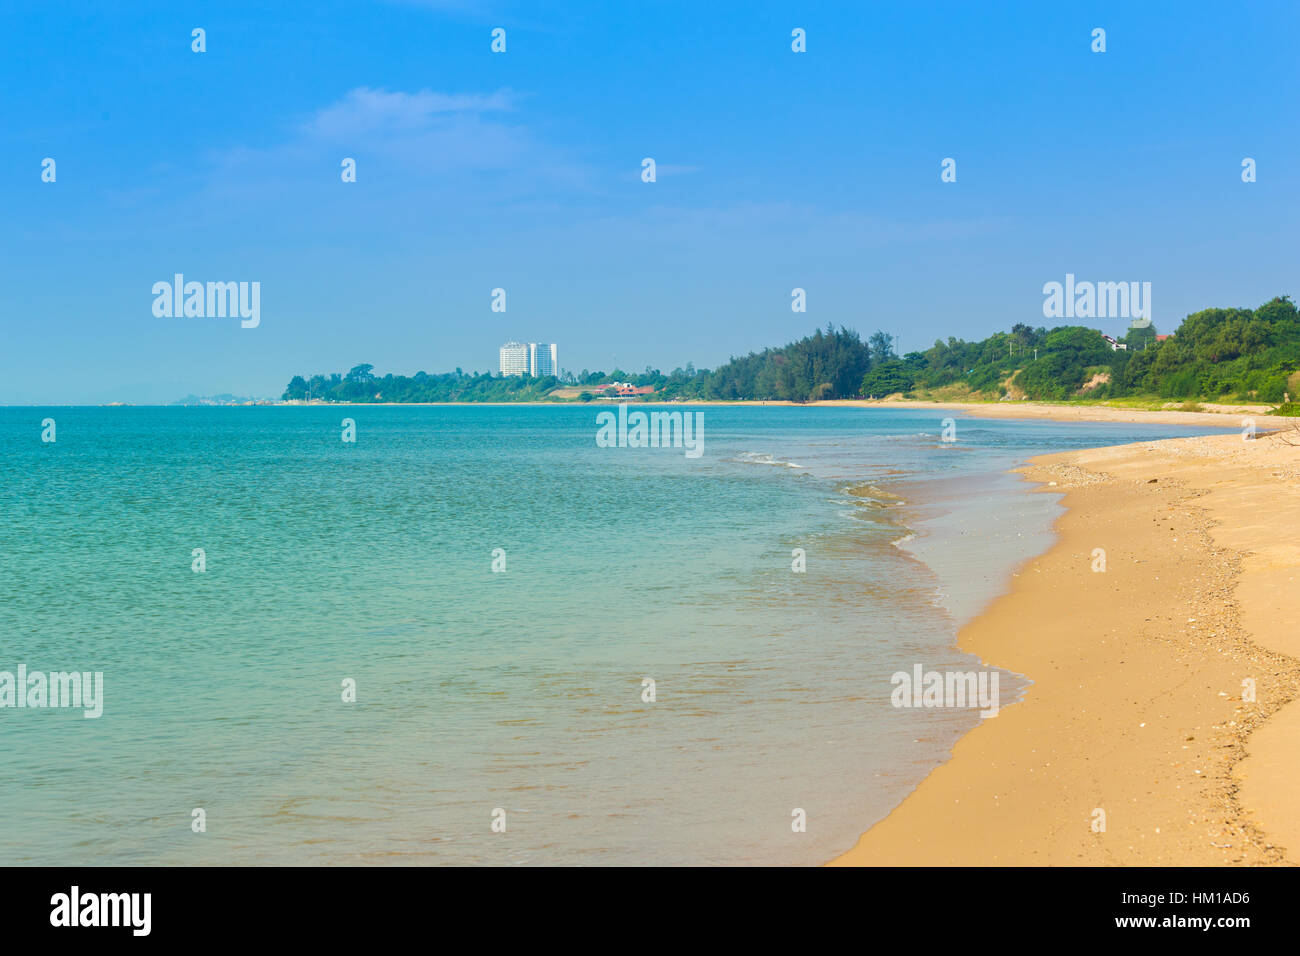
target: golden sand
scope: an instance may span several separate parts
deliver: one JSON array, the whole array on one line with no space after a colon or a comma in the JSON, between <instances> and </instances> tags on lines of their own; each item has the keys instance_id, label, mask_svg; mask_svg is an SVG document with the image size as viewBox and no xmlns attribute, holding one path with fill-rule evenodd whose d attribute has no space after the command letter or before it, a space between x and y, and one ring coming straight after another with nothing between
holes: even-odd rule
<instances>
[{"instance_id":1,"label":"golden sand","mask_svg":"<svg viewBox=\"0 0 1300 956\"><path fill-rule=\"evenodd\" d=\"M951 757L834 864L842 865L1236 865L1300 863L1300 516L1300 432L1291 429L1247 441L1235 435L1169 440L1044 456L1022 471L1040 493L1065 493L1054 546L1019 569L1009 590L958 635L961 648L1033 680L1024 697L959 740ZM1097 548L1105 550L1105 571L1093 571ZM1243 700L1247 680L1255 682L1255 701Z\"/></svg>"}]
</instances>

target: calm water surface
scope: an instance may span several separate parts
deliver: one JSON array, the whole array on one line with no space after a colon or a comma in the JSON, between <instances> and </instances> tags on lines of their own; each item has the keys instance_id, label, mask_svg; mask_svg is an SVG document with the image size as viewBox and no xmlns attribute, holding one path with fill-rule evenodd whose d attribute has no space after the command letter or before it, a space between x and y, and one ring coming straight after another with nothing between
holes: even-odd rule
<instances>
[{"instance_id":1,"label":"calm water surface","mask_svg":"<svg viewBox=\"0 0 1300 956\"><path fill-rule=\"evenodd\" d=\"M1055 499L1028 495L1006 469L1035 453L1205 432L1169 427L957 420L958 442L939 442L943 412L771 407L705 407L705 454L689 460L680 449L597 448L595 407L0 408L0 669L103 671L104 716L90 721L74 710L0 709L0 864L820 863L846 848L936 765L978 717L970 711L893 709L889 676L899 669L975 669L979 662L952 649L956 627L997 591L1013 564L1046 546ZM44 417L57 419L57 443L39 441ZM342 418L356 419L357 442L340 441ZM191 832L191 810L205 808L207 833ZM807 833L791 832L792 809L807 812ZM794 548L806 551L807 573L791 573ZM507 832L491 832L493 809L506 810ZM357 703L340 700L343 680L356 681ZM193 549L205 549L206 572L191 571ZM505 551L506 572L492 573L494 548ZM643 680L654 679L657 701L642 702Z\"/></svg>"}]
</instances>

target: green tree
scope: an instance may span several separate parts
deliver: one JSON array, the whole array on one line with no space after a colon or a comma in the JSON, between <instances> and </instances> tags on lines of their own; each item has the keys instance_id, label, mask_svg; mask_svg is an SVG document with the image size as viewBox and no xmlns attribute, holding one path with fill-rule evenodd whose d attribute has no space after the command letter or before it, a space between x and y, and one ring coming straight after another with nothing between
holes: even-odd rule
<instances>
[{"instance_id":1,"label":"green tree","mask_svg":"<svg viewBox=\"0 0 1300 956\"><path fill-rule=\"evenodd\" d=\"M866 396L880 398L895 393L911 391L914 383L913 372L904 361L893 359L878 364L865 374L861 383L860 393Z\"/></svg>"},{"instance_id":2,"label":"green tree","mask_svg":"<svg viewBox=\"0 0 1300 956\"><path fill-rule=\"evenodd\" d=\"M374 379L373 370L373 365L369 364L360 364L355 366L349 371L345 377L346 382L367 386L373 383Z\"/></svg>"},{"instance_id":3,"label":"green tree","mask_svg":"<svg viewBox=\"0 0 1300 956\"><path fill-rule=\"evenodd\" d=\"M872 364L878 364L896 357L894 352L892 336L879 329L869 337L868 344Z\"/></svg>"}]
</instances>

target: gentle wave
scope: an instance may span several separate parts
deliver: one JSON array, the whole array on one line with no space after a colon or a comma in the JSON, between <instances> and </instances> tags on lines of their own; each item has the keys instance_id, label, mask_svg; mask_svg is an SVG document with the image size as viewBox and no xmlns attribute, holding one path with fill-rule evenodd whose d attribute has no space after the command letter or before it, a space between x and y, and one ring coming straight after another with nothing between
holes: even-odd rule
<instances>
[{"instance_id":1,"label":"gentle wave","mask_svg":"<svg viewBox=\"0 0 1300 956\"><path fill-rule=\"evenodd\" d=\"M735 457L723 460L732 462L793 468L799 469L805 467L795 462L781 459L768 453L742 452Z\"/></svg>"}]
</instances>

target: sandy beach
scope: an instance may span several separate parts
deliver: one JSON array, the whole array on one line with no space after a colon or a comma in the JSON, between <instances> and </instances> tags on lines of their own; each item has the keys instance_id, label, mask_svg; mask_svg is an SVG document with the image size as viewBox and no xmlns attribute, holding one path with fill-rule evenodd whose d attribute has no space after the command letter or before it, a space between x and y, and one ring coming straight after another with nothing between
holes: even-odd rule
<instances>
[{"instance_id":1,"label":"sandy beach","mask_svg":"<svg viewBox=\"0 0 1300 956\"><path fill-rule=\"evenodd\" d=\"M987 662L1025 675L1033 681L1024 698L957 741L952 757L832 865L1233 865L1300 864L1300 768L1294 759L1300 719L1300 433L1274 418L1286 429L1245 442L1239 434L1162 441L1042 456L1022 471L1037 493L1064 494L1055 545L1017 571L1007 592L959 633L959 645ZM1183 414L1150 413L1140 420L1176 421ZM1007 417L1038 417L1017 404ZM1105 571L1095 570L1098 548L1105 551Z\"/></svg>"},{"instance_id":2,"label":"sandy beach","mask_svg":"<svg viewBox=\"0 0 1300 956\"><path fill-rule=\"evenodd\" d=\"M1240 405L1200 404L1201 411L1186 411L1176 408L1153 410L1118 406L1021 401L996 403L988 402L940 402L901 400L825 402L818 404L963 412L974 417L1005 419L1025 419L1183 425L1203 425L1217 427L1237 427L1244 418L1259 419L1259 428L1276 427L1277 423L1287 421L1270 416L1271 405Z\"/></svg>"}]
</instances>

